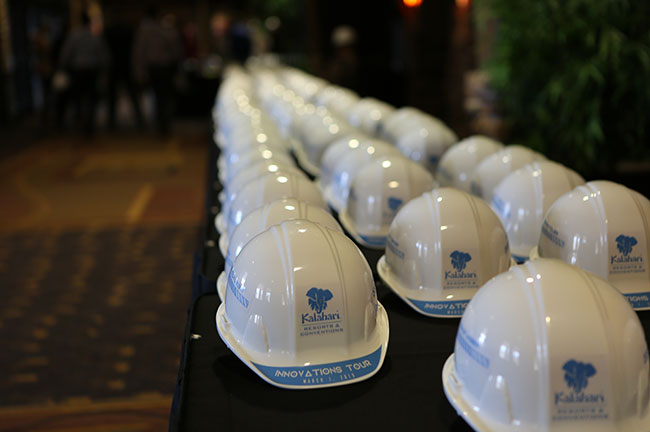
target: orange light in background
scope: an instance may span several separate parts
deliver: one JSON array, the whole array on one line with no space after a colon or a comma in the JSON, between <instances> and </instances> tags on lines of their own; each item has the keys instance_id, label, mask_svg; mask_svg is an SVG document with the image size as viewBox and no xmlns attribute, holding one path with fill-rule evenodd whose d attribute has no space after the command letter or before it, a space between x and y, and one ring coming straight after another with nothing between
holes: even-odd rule
<instances>
[{"instance_id":1,"label":"orange light in background","mask_svg":"<svg viewBox=\"0 0 650 432\"><path fill-rule=\"evenodd\" d=\"M418 7L422 4L422 0L403 0L403 4L407 7Z\"/></svg>"},{"instance_id":2,"label":"orange light in background","mask_svg":"<svg viewBox=\"0 0 650 432\"><path fill-rule=\"evenodd\" d=\"M462 9L464 9L468 7L470 2L470 0L455 0L455 1L457 8Z\"/></svg>"}]
</instances>

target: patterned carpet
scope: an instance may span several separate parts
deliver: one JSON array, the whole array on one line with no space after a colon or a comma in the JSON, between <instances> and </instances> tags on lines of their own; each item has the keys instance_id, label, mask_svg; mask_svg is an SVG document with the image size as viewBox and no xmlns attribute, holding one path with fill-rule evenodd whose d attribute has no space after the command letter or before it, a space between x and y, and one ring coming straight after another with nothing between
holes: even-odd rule
<instances>
[{"instance_id":1,"label":"patterned carpet","mask_svg":"<svg viewBox=\"0 0 650 432\"><path fill-rule=\"evenodd\" d=\"M0 379L0 405L17 405L52 402L81 397L96 398L115 397L154 392L170 394L173 390L183 331L183 305L187 305L192 267L191 257L198 235L196 227L182 227L139 228L30 233L22 233L2 237L0 249L0 335L6 354L0 357L0 370L6 371Z\"/></svg>"},{"instance_id":2,"label":"patterned carpet","mask_svg":"<svg viewBox=\"0 0 650 432\"><path fill-rule=\"evenodd\" d=\"M164 142L145 135L100 137L90 141L67 137L46 139L0 160L0 340L3 352L0 361L0 431L150 431L166 429L176 379L187 309L190 301L193 254L198 245L203 214L205 174L208 140L204 128L189 127Z\"/></svg>"}]
</instances>

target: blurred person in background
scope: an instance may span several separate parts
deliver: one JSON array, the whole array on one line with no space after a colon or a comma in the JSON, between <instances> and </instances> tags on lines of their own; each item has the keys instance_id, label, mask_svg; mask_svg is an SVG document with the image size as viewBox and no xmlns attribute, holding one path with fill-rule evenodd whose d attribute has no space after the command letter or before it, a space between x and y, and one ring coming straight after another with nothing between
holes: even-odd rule
<instances>
[{"instance_id":1,"label":"blurred person in background","mask_svg":"<svg viewBox=\"0 0 650 432\"><path fill-rule=\"evenodd\" d=\"M167 15L164 20L159 20L157 8L150 6L136 33L132 54L134 77L137 83L142 86L149 85L154 92L156 124L158 132L165 137L169 134L174 111L174 82L181 54L181 46L179 34L176 28L173 15Z\"/></svg>"},{"instance_id":2,"label":"blurred person in background","mask_svg":"<svg viewBox=\"0 0 650 432\"><path fill-rule=\"evenodd\" d=\"M50 24L43 19L32 36L32 42L34 57L34 65L35 71L39 79L42 93L41 120L41 127L46 131L48 127L51 108L52 92L52 78L54 74L53 36Z\"/></svg>"},{"instance_id":3,"label":"blurred person in background","mask_svg":"<svg viewBox=\"0 0 650 432\"><path fill-rule=\"evenodd\" d=\"M119 96L120 90L125 90L129 100L136 125L141 130L144 126L144 122L136 85L132 77L132 50L134 35L133 29L127 24L123 22L117 14L112 14L107 16L107 25L104 32L107 44L110 50L111 58L111 65L109 70L107 94L108 100L108 127L112 130L116 128Z\"/></svg>"},{"instance_id":4,"label":"blurred person in background","mask_svg":"<svg viewBox=\"0 0 650 432\"><path fill-rule=\"evenodd\" d=\"M103 28L102 17L98 15L92 17L85 13L82 17L82 27L71 31L64 43L60 54L59 67L68 74L72 101L75 106L77 122L82 125L84 132L88 135L93 135L95 126L95 116L100 87L100 80L104 77L109 65L110 59L109 51L105 41L102 36Z\"/></svg>"},{"instance_id":5,"label":"blurred person in background","mask_svg":"<svg viewBox=\"0 0 650 432\"><path fill-rule=\"evenodd\" d=\"M359 61L356 47L357 37L357 32L351 26L345 25L340 25L333 29L331 36L331 42L333 51L326 74L328 79L333 83L359 92Z\"/></svg>"}]
</instances>

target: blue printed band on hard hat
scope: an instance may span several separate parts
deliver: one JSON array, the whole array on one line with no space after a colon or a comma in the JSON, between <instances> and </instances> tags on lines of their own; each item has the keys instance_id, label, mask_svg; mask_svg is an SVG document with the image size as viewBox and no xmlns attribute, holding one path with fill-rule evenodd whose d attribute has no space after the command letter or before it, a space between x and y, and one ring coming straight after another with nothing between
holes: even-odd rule
<instances>
[{"instance_id":1,"label":"blue printed band on hard hat","mask_svg":"<svg viewBox=\"0 0 650 432\"><path fill-rule=\"evenodd\" d=\"M650 308L650 292L643 292L639 293L625 293L624 295L628 301L634 309L641 309Z\"/></svg>"},{"instance_id":2,"label":"blue printed band on hard hat","mask_svg":"<svg viewBox=\"0 0 650 432\"><path fill-rule=\"evenodd\" d=\"M385 246L386 244L386 236L366 236L359 234L358 234L361 239L366 243L370 245L377 246Z\"/></svg>"},{"instance_id":3,"label":"blue printed band on hard hat","mask_svg":"<svg viewBox=\"0 0 650 432\"><path fill-rule=\"evenodd\" d=\"M438 316L456 316L461 317L470 300L445 301L421 301L408 298L408 301L412 303L418 310L427 315Z\"/></svg>"},{"instance_id":4,"label":"blue printed band on hard hat","mask_svg":"<svg viewBox=\"0 0 650 432\"><path fill-rule=\"evenodd\" d=\"M529 257L527 256L521 256L514 254L511 253L511 257L515 260L517 264L521 264L529 260Z\"/></svg>"},{"instance_id":5,"label":"blue printed band on hard hat","mask_svg":"<svg viewBox=\"0 0 650 432\"><path fill-rule=\"evenodd\" d=\"M365 376L375 371L380 366L382 347L380 346L377 350L368 355L357 358L339 362L304 366L286 367L278 367L261 365L256 363L252 363L259 371L271 381L280 385L309 387L316 385L323 385L339 383L354 380Z\"/></svg>"}]
</instances>

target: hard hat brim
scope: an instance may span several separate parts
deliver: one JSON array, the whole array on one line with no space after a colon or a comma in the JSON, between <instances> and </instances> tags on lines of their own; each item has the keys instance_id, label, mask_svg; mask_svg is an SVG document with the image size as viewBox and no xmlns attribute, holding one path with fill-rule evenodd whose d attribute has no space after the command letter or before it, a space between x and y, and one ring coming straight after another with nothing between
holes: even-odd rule
<instances>
[{"instance_id":1,"label":"hard hat brim","mask_svg":"<svg viewBox=\"0 0 650 432\"><path fill-rule=\"evenodd\" d=\"M339 213L339 220L344 227L358 243L366 247L379 250L383 250L386 245L387 231L385 235L364 235L360 233L345 208Z\"/></svg>"},{"instance_id":2,"label":"hard hat brim","mask_svg":"<svg viewBox=\"0 0 650 432\"><path fill-rule=\"evenodd\" d=\"M377 302L377 322L374 334L370 342L351 348L352 357L343 359L334 359L321 363L312 362L308 365L275 364L267 366L269 356L252 353L246 350L229 330L230 326L226 318L225 303L221 303L215 317L218 334L231 351L254 372L265 381L272 385L282 388L297 390L323 388L351 384L368 379L377 373L383 364L387 351L389 336L389 325L387 312L379 302ZM328 371L327 374L318 371Z\"/></svg>"},{"instance_id":3,"label":"hard hat brim","mask_svg":"<svg viewBox=\"0 0 650 432\"><path fill-rule=\"evenodd\" d=\"M489 426L480 419L470 404L466 402L461 393L461 385L456 378L455 373L455 369L454 354L452 353L445 362L442 372L443 389L446 397L459 415L476 431L490 431L502 429L504 428L494 428Z\"/></svg>"},{"instance_id":4,"label":"hard hat brim","mask_svg":"<svg viewBox=\"0 0 650 432\"><path fill-rule=\"evenodd\" d=\"M404 288L390 269L386 262L385 254L381 256L377 263L377 270L380 277L392 291L396 294L406 303L417 312L428 317L443 318L461 318L464 311L470 299L452 300L447 300L443 298L434 298L423 300L409 298L405 293Z\"/></svg>"},{"instance_id":5,"label":"hard hat brim","mask_svg":"<svg viewBox=\"0 0 650 432\"><path fill-rule=\"evenodd\" d=\"M225 217L223 213L224 212L219 212L215 218L215 227L217 230L219 234L224 234L222 233L226 232Z\"/></svg>"},{"instance_id":6,"label":"hard hat brim","mask_svg":"<svg viewBox=\"0 0 650 432\"><path fill-rule=\"evenodd\" d=\"M216 282L216 289L220 299L222 303L225 301L225 298L227 286L227 277L224 270L219 275Z\"/></svg>"},{"instance_id":7,"label":"hard hat brim","mask_svg":"<svg viewBox=\"0 0 650 432\"><path fill-rule=\"evenodd\" d=\"M312 163L309 159L301 146L296 146L298 147L293 148L293 152L301 168L302 168L306 171L313 176L320 176L320 168Z\"/></svg>"},{"instance_id":8,"label":"hard hat brim","mask_svg":"<svg viewBox=\"0 0 650 432\"><path fill-rule=\"evenodd\" d=\"M223 257L225 258L227 254L229 245L229 239L226 233L222 233L219 238L218 245L219 243L219 249Z\"/></svg>"}]
</instances>

